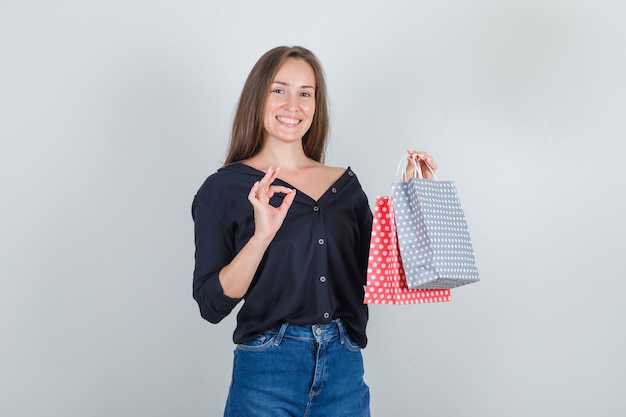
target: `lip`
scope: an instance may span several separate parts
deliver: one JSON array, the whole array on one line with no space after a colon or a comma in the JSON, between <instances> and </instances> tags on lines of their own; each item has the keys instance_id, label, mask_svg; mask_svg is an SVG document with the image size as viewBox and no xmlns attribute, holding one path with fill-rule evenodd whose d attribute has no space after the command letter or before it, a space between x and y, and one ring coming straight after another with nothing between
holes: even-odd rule
<instances>
[{"instance_id":1,"label":"lip","mask_svg":"<svg viewBox=\"0 0 626 417\"><path fill-rule=\"evenodd\" d=\"M295 119L291 117L283 116L276 116L276 120L282 125L290 127L293 127L299 125L302 121L302 119Z\"/></svg>"}]
</instances>

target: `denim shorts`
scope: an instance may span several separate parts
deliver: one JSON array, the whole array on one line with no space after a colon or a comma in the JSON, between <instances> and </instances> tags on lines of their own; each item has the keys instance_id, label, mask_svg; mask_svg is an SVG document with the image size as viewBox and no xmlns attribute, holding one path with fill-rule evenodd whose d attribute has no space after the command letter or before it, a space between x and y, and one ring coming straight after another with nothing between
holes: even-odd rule
<instances>
[{"instance_id":1,"label":"denim shorts","mask_svg":"<svg viewBox=\"0 0 626 417\"><path fill-rule=\"evenodd\" d=\"M281 326L264 332L251 342L237 345L234 354L233 376L225 409L224 417L370 417L369 390L363 379L364 370L361 350L351 339L340 321L336 320L329 324L298 326L285 323Z\"/></svg>"}]
</instances>

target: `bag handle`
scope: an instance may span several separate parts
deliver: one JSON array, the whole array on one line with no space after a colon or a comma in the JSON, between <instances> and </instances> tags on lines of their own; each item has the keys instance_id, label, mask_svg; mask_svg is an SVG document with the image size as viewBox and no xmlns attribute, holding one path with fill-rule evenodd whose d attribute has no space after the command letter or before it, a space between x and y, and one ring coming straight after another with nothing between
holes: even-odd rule
<instances>
[{"instance_id":1,"label":"bag handle","mask_svg":"<svg viewBox=\"0 0 626 417\"><path fill-rule=\"evenodd\" d=\"M406 155L403 155L398 165L396 172L396 178L401 177L403 182L407 181L406 174L406 167L408 163ZM421 166L416 160L417 158L412 155L410 159L414 166L413 178L423 179L423 175L422 171ZM438 180L437 176L433 170L430 165L426 164L432 175L434 180Z\"/></svg>"}]
</instances>

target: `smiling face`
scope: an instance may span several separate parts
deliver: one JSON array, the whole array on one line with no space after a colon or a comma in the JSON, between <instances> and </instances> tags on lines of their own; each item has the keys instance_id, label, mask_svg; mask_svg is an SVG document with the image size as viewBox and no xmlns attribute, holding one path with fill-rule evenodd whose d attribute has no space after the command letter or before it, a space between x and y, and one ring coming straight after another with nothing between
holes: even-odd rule
<instances>
[{"instance_id":1,"label":"smiling face","mask_svg":"<svg viewBox=\"0 0 626 417\"><path fill-rule=\"evenodd\" d=\"M315 91L316 81L314 72L311 66L302 59L294 58L287 58L280 66L270 86L270 90L266 99L263 113L264 137L264 142L275 140L289 142L300 141L309 129L313 120L315 109Z\"/></svg>"}]
</instances>

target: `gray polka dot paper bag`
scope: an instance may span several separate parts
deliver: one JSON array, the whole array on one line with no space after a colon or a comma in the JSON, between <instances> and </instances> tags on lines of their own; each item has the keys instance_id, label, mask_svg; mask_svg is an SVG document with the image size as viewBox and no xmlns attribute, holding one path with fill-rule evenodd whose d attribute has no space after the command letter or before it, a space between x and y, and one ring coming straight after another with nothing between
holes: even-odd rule
<instances>
[{"instance_id":1,"label":"gray polka dot paper bag","mask_svg":"<svg viewBox=\"0 0 626 417\"><path fill-rule=\"evenodd\" d=\"M424 179L418 169L419 177L403 182L393 183L391 189L392 202L394 207L399 247L408 287L412 289L424 289L453 288L479 281L479 274L476 266L473 249L466 219L454 181Z\"/></svg>"}]
</instances>

